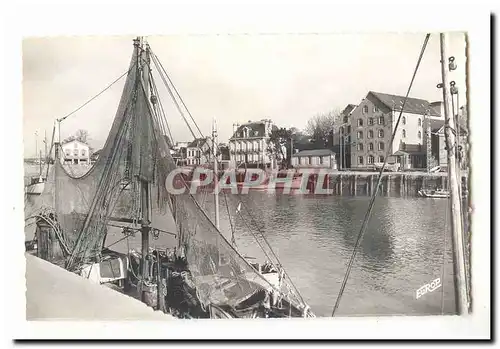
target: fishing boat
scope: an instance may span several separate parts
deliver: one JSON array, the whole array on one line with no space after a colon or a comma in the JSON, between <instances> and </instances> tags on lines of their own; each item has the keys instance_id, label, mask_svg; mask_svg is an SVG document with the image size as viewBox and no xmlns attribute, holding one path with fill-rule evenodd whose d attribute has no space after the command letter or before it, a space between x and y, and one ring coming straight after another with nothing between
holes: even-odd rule
<instances>
[{"instance_id":1,"label":"fishing boat","mask_svg":"<svg viewBox=\"0 0 500 349\"><path fill-rule=\"evenodd\" d=\"M420 189L418 192L419 196L429 198L449 198L450 194L449 190L441 189Z\"/></svg>"},{"instance_id":2,"label":"fishing boat","mask_svg":"<svg viewBox=\"0 0 500 349\"><path fill-rule=\"evenodd\" d=\"M218 216L212 221L195 194L185 191L181 194L173 193L169 187L171 174L178 169L165 140L167 132L166 119L151 68L153 64L169 91L176 90L163 67L149 45L140 37L134 41L134 48L120 102L107 140L97 160L89 171L78 178L67 172L60 162L59 140L57 136L54 143L55 160L38 201L41 210L32 215L36 220L36 250L32 253L96 283L108 285L118 291L136 298L151 307L181 318L257 318L280 317L315 317L296 288L275 254L264 264L252 263L239 252L234 243L228 241L218 225ZM112 227L120 230L124 240L140 234L142 249L120 253L111 249L112 244L107 244L108 232ZM151 239L157 239L161 234L174 241L165 247L151 246ZM61 119L55 122L54 134L59 135ZM177 107L183 100L170 94ZM182 175L175 178L189 189Z\"/></svg>"},{"instance_id":3,"label":"fishing boat","mask_svg":"<svg viewBox=\"0 0 500 349\"><path fill-rule=\"evenodd\" d=\"M34 176L36 177L31 177L31 181L29 185L26 186L26 191L25 189L26 194L31 195L39 195L43 192L45 184L45 178L41 176Z\"/></svg>"},{"instance_id":4,"label":"fishing boat","mask_svg":"<svg viewBox=\"0 0 500 349\"><path fill-rule=\"evenodd\" d=\"M47 139L45 134L43 141L45 145L45 159L46 160L42 161L42 153L40 149L38 162L39 166L39 175L30 177L30 182L25 188L25 193L28 195L39 195L43 192L45 185L46 180L48 173L48 168L50 163L47 151ZM47 170L45 175L43 169L43 165L47 166Z\"/></svg>"}]
</instances>

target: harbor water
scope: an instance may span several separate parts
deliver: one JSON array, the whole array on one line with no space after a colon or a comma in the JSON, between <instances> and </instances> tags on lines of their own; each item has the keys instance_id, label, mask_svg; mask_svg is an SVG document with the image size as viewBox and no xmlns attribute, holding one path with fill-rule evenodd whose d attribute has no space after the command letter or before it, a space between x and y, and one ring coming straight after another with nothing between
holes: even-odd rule
<instances>
[{"instance_id":1,"label":"harbor water","mask_svg":"<svg viewBox=\"0 0 500 349\"><path fill-rule=\"evenodd\" d=\"M448 199L378 197L369 223L356 257L336 315L342 316L383 315L425 315L454 314L455 308L450 224L448 217ZM221 229L227 239L231 239L231 224L234 229L238 249L244 256L255 257L262 262L266 260L254 237L262 233L278 257L295 285L317 316L330 316L358 234L369 203L369 197L350 197L274 194L263 192L251 192L247 195L236 196L228 193L226 197L231 217L229 222L224 196L219 197L221 205L220 213ZM118 228L110 228L106 244L116 250L126 252L128 248L140 248L140 233L126 241ZM437 278L441 278L441 287L418 298L415 291ZM172 237L162 234L151 242L152 246L173 246L175 242ZM207 212L213 214L213 195L207 195L204 199ZM243 204L240 215L235 212L240 200ZM31 205L29 197L25 205Z\"/></svg>"}]
</instances>

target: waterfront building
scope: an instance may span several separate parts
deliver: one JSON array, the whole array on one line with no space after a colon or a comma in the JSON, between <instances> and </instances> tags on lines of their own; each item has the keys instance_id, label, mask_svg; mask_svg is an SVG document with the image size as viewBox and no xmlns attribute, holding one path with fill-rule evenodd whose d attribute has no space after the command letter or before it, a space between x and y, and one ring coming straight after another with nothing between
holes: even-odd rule
<instances>
[{"instance_id":1,"label":"waterfront building","mask_svg":"<svg viewBox=\"0 0 500 349\"><path fill-rule=\"evenodd\" d=\"M88 144L81 142L77 140L70 140L72 141L65 142L61 144L62 150L61 163L66 164L91 164L91 159L90 148Z\"/></svg>"},{"instance_id":2,"label":"waterfront building","mask_svg":"<svg viewBox=\"0 0 500 349\"><path fill-rule=\"evenodd\" d=\"M291 159L291 163L292 167L297 168L320 168L337 169L337 165L335 157L335 153L329 149L315 149L311 150L303 150L297 153L292 155Z\"/></svg>"},{"instance_id":3,"label":"waterfront building","mask_svg":"<svg viewBox=\"0 0 500 349\"><path fill-rule=\"evenodd\" d=\"M421 168L426 168L426 148L424 142L425 137L424 120L444 120L441 111L441 106L438 102L434 103L418 98L408 98L405 105L398 130L392 143L390 141L393 132L403 104L404 97L400 96L370 91L357 107L351 111L346 124L340 128L340 132L344 132L352 141L347 146L350 151L351 168L360 169L368 169L384 162L387 151L390 155L387 160L387 164L397 164L400 169Z\"/></svg>"},{"instance_id":4,"label":"waterfront building","mask_svg":"<svg viewBox=\"0 0 500 349\"><path fill-rule=\"evenodd\" d=\"M207 138L198 138L188 144L186 148L186 157L185 164L189 166L204 165L210 162L210 160L212 157L212 145L211 147L212 142L210 138L206 137Z\"/></svg>"},{"instance_id":5,"label":"waterfront building","mask_svg":"<svg viewBox=\"0 0 500 349\"><path fill-rule=\"evenodd\" d=\"M341 117L338 122L333 131L333 149L336 154L336 161L338 165L339 169L347 168L351 168L351 148L350 146L352 142L351 139L351 130L350 121L351 115L357 106L358 105L352 104L348 104L341 113Z\"/></svg>"},{"instance_id":6,"label":"waterfront building","mask_svg":"<svg viewBox=\"0 0 500 349\"><path fill-rule=\"evenodd\" d=\"M229 139L230 161L231 167L247 166L248 167L270 167L274 168L276 164L272 154L268 149L271 131L277 128L270 119L265 119L258 121L249 121L243 125L233 124L233 136Z\"/></svg>"}]
</instances>

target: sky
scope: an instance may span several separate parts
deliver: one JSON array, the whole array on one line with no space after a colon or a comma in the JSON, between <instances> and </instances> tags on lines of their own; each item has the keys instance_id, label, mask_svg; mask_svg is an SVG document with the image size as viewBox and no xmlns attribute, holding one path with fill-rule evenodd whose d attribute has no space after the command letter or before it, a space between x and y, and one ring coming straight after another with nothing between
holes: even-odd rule
<instances>
[{"instance_id":1,"label":"sky","mask_svg":"<svg viewBox=\"0 0 500 349\"><path fill-rule=\"evenodd\" d=\"M288 34L266 35L189 35L149 36L147 40L169 75L204 135L210 135L213 118L217 119L219 142L226 142L232 134L232 123L271 118L278 126L304 128L308 119L319 113L342 109L349 103L358 104L370 90L405 96L425 37L424 33L388 34ZM70 37L28 38L23 40L23 133L26 157L34 156L41 146L45 131L49 142L55 120L73 111L102 90L127 70L133 50L133 36L74 36ZM106 92L61 123L61 138L65 138L82 128L89 132L91 146L98 150L104 144L116 111L125 79L122 79ZM439 35L432 34L409 96L433 101L442 100L442 91L435 86L441 81ZM466 49L465 36L461 33L450 33L448 53L456 58L458 68L450 74L450 80L454 80L459 88L461 106L466 102ZM175 142L192 140L192 136L159 79L155 78Z\"/></svg>"}]
</instances>

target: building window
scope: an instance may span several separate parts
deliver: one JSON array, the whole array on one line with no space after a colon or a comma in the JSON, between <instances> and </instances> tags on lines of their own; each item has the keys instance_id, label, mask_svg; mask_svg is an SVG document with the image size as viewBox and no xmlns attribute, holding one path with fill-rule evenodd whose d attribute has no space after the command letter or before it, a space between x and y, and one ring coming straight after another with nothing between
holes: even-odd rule
<instances>
[{"instance_id":1,"label":"building window","mask_svg":"<svg viewBox=\"0 0 500 349\"><path fill-rule=\"evenodd\" d=\"M71 151L67 150L66 149L65 154L68 158L70 156L70 152Z\"/></svg>"},{"instance_id":2,"label":"building window","mask_svg":"<svg viewBox=\"0 0 500 349\"><path fill-rule=\"evenodd\" d=\"M320 156L319 159L321 166L324 162L323 159L324 158Z\"/></svg>"},{"instance_id":3,"label":"building window","mask_svg":"<svg viewBox=\"0 0 500 349\"><path fill-rule=\"evenodd\" d=\"M385 159L384 156L379 156L379 162L382 163L383 163Z\"/></svg>"},{"instance_id":4,"label":"building window","mask_svg":"<svg viewBox=\"0 0 500 349\"><path fill-rule=\"evenodd\" d=\"M380 116L378 119L378 124L380 125L384 125L385 123L384 116Z\"/></svg>"},{"instance_id":5,"label":"building window","mask_svg":"<svg viewBox=\"0 0 500 349\"><path fill-rule=\"evenodd\" d=\"M422 124L422 122L420 118L418 118L418 126L421 126Z\"/></svg>"},{"instance_id":6,"label":"building window","mask_svg":"<svg viewBox=\"0 0 500 349\"><path fill-rule=\"evenodd\" d=\"M362 139L363 137L363 132L362 131L358 131L357 136L358 139Z\"/></svg>"},{"instance_id":7,"label":"building window","mask_svg":"<svg viewBox=\"0 0 500 349\"><path fill-rule=\"evenodd\" d=\"M347 128L347 133L350 134L351 132L351 125L348 125Z\"/></svg>"},{"instance_id":8,"label":"building window","mask_svg":"<svg viewBox=\"0 0 500 349\"><path fill-rule=\"evenodd\" d=\"M402 132L402 138L406 138L406 130L403 129Z\"/></svg>"},{"instance_id":9,"label":"building window","mask_svg":"<svg viewBox=\"0 0 500 349\"><path fill-rule=\"evenodd\" d=\"M406 118L404 115L402 118L402 124L405 125L406 125Z\"/></svg>"},{"instance_id":10,"label":"building window","mask_svg":"<svg viewBox=\"0 0 500 349\"><path fill-rule=\"evenodd\" d=\"M363 165L363 158L364 157L360 156L358 158L358 163L359 165Z\"/></svg>"},{"instance_id":11,"label":"building window","mask_svg":"<svg viewBox=\"0 0 500 349\"><path fill-rule=\"evenodd\" d=\"M83 149L82 148L81 154L82 156L86 156L86 151Z\"/></svg>"},{"instance_id":12,"label":"building window","mask_svg":"<svg viewBox=\"0 0 500 349\"><path fill-rule=\"evenodd\" d=\"M381 142L379 143L378 144L378 150L382 151L383 149L384 151L385 145L383 142Z\"/></svg>"},{"instance_id":13,"label":"building window","mask_svg":"<svg viewBox=\"0 0 500 349\"><path fill-rule=\"evenodd\" d=\"M374 118L369 118L368 121L368 125L374 125Z\"/></svg>"},{"instance_id":14,"label":"building window","mask_svg":"<svg viewBox=\"0 0 500 349\"><path fill-rule=\"evenodd\" d=\"M368 138L373 138L373 130L369 130L368 133Z\"/></svg>"},{"instance_id":15,"label":"building window","mask_svg":"<svg viewBox=\"0 0 500 349\"><path fill-rule=\"evenodd\" d=\"M418 131L418 138L420 139L422 136L421 131Z\"/></svg>"},{"instance_id":16,"label":"building window","mask_svg":"<svg viewBox=\"0 0 500 349\"><path fill-rule=\"evenodd\" d=\"M358 143L357 146L357 150L359 151L363 151L363 144L362 143Z\"/></svg>"},{"instance_id":17,"label":"building window","mask_svg":"<svg viewBox=\"0 0 500 349\"><path fill-rule=\"evenodd\" d=\"M363 108L363 113L368 113L369 109L367 105L366 104Z\"/></svg>"},{"instance_id":18,"label":"building window","mask_svg":"<svg viewBox=\"0 0 500 349\"><path fill-rule=\"evenodd\" d=\"M373 112L375 113L379 111L378 107L374 106L373 108Z\"/></svg>"},{"instance_id":19,"label":"building window","mask_svg":"<svg viewBox=\"0 0 500 349\"><path fill-rule=\"evenodd\" d=\"M75 149L73 154L75 155L73 156L78 156L78 151L79 150Z\"/></svg>"},{"instance_id":20,"label":"building window","mask_svg":"<svg viewBox=\"0 0 500 349\"><path fill-rule=\"evenodd\" d=\"M369 143L368 149L369 151L373 151L374 147L373 143Z\"/></svg>"},{"instance_id":21,"label":"building window","mask_svg":"<svg viewBox=\"0 0 500 349\"><path fill-rule=\"evenodd\" d=\"M370 155L369 155L367 159L368 164L373 164L374 162L374 156Z\"/></svg>"},{"instance_id":22,"label":"building window","mask_svg":"<svg viewBox=\"0 0 500 349\"><path fill-rule=\"evenodd\" d=\"M361 119L358 119L358 124L357 122L358 126L359 127L363 126L363 119L359 118Z\"/></svg>"},{"instance_id":23,"label":"building window","mask_svg":"<svg viewBox=\"0 0 500 349\"><path fill-rule=\"evenodd\" d=\"M343 123L347 123L348 122L348 118L346 115L343 119Z\"/></svg>"},{"instance_id":24,"label":"building window","mask_svg":"<svg viewBox=\"0 0 500 349\"><path fill-rule=\"evenodd\" d=\"M75 149L76 147L77 149L78 145L75 141L74 146Z\"/></svg>"},{"instance_id":25,"label":"building window","mask_svg":"<svg viewBox=\"0 0 500 349\"><path fill-rule=\"evenodd\" d=\"M378 129L378 137L380 138L384 138L384 130L380 129L379 131Z\"/></svg>"},{"instance_id":26,"label":"building window","mask_svg":"<svg viewBox=\"0 0 500 349\"><path fill-rule=\"evenodd\" d=\"M339 131L342 136L344 133L344 128L342 127L340 127Z\"/></svg>"}]
</instances>

